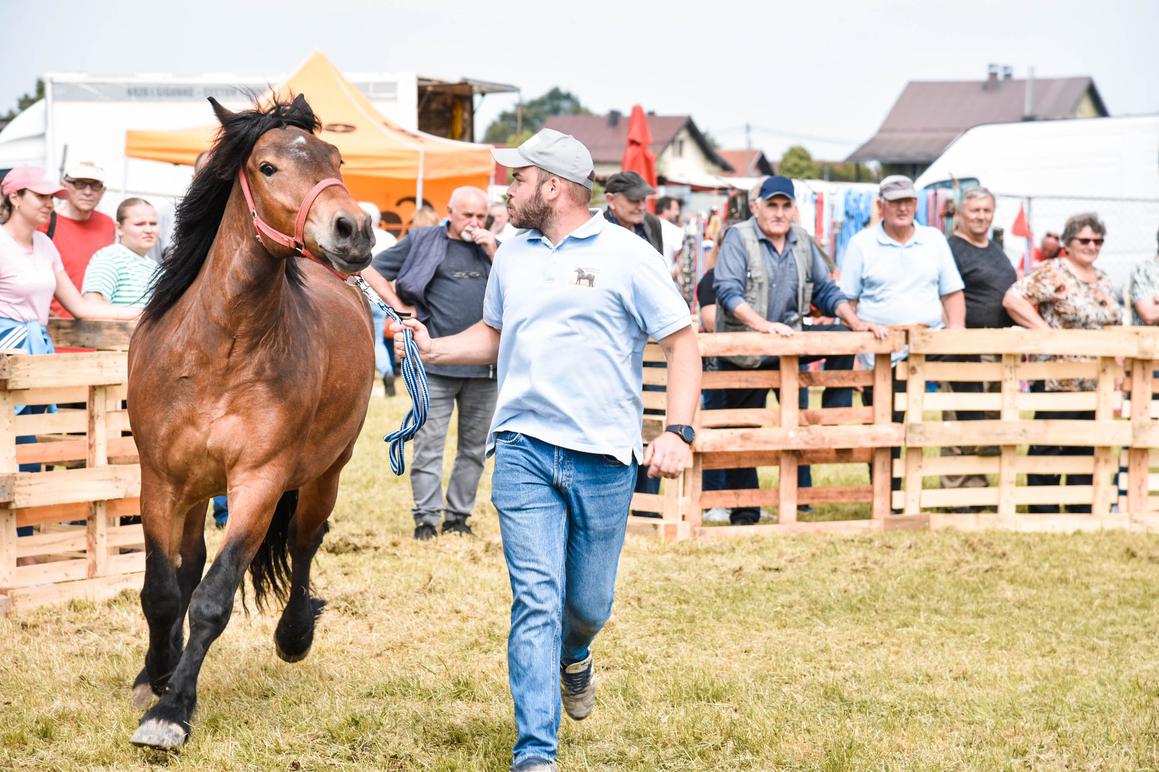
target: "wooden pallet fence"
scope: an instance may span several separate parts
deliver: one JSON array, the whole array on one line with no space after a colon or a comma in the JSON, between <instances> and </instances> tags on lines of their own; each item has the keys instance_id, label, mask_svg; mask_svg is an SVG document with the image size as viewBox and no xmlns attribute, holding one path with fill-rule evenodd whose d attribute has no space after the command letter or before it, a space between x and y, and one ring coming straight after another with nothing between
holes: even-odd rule
<instances>
[{"instance_id":1,"label":"wooden pallet fence","mask_svg":"<svg viewBox=\"0 0 1159 772\"><path fill-rule=\"evenodd\" d=\"M1151 416L1136 423L1122 419L1124 375L1153 348L1155 331L1122 328L1110 330L910 330L910 356L905 365L906 391L896 396L896 407L905 410L906 459L903 492L893 496L892 505L908 514L928 513L932 527L978 528L999 527L1017 530L1066 530L1128 527L1131 506L1119 496L1120 457L1151 431ZM1048 378L1089 382L1082 391L1045 391L1038 386ZM1063 449L1060 455L1036 455L1033 447L1051 446ZM1083 361L1040 361L1041 355L1083 357ZM965 393L951 389L950 383L977 384L978 390ZM973 487L949 487L947 477L972 480ZM980 358L987 361L944 361L948 357ZM966 410L981 420L960 420ZM1135 513L1146 519L1147 510Z\"/></svg>"},{"instance_id":2,"label":"wooden pallet fence","mask_svg":"<svg viewBox=\"0 0 1159 772\"><path fill-rule=\"evenodd\" d=\"M889 513L890 451L903 442L903 427L892 422L890 354L905 347L904 331L896 331L881 342L868 333L834 332L799 333L788 339L759 333L731 333L700 336L701 354L714 357L762 354L780 356L780 369L710 370L703 375L702 389L773 389L765 407L746 409L702 409L697 416L697 437L685 519L689 522L689 534L701 538L726 538L758 533L819 532L856 532L906 524ZM752 467L778 470L776 489L734 490L704 490L700 483L706 470ZM760 507L775 513L776 522L753 525L704 525L702 512L717 507L732 508L741 506ZM842 476L864 482L824 486L814 468L813 487L798 488L797 468L803 465L838 465L853 472ZM820 392L827 388L849 388L855 390L852 407L820 407ZM875 364L871 370L833 370L832 356L872 354ZM823 371L800 370L802 357L830 356ZM857 392L871 386L877 396L873 406L864 406ZM802 389L814 397L803 410L797 402ZM813 510L806 515L799 510L807 504Z\"/></svg>"},{"instance_id":3,"label":"wooden pallet fence","mask_svg":"<svg viewBox=\"0 0 1159 772\"><path fill-rule=\"evenodd\" d=\"M668 538L718 538L753 534L819 531L850 532L905 527L1063 531L1117 528L1152 530L1159 527L1159 328L1120 328L1097 331L952 330L905 328L880 343L866 333L803 333L788 339L754 333L702 335L699 342L704 356L767 354L780 357L781 369L705 371L703 389L778 389L782 396L758 408L699 410L692 468L654 497L638 495L634 501L661 514L657 525ZM778 470L775 487L756 490L703 490L705 470L743 467ZM814 473L814 488L797 488L796 469L802 464L843 464L851 470L873 467L866 482L825 487ZM741 506L766 508L776 513L776 522L752 526L708 526L701 521L705 510ZM865 407L857 397L852 408L817 408L817 391L828 386L870 387L887 397ZM799 371L801 358L851 353L873 354L874 369ZM1048 379L1089 379L1084 391L1048 392L1034 384ZM908 347L909 355L895 374L904 387L893 394L889 353ZM664 418L645 416L645 440L661 430ZM1064 455L1031 455L1030 446L1067 447ZM810 408L799 409L796 396L802 388L815 390ZM644 405L663 410L664 394L644 392ZM645 383L665 384L663 368L647 368ZM1083 361L1041 361L1043 355L1083 357ZM1063 475L1060 481L1038 479L1031 486L1031 475ZM890 464L890 448L902 448L902 459ZM1090 476L1080 484L1066 484L1068 475ZM1143 409L1132 410L1134 394L1143 395ZM817 511L806 515L799 511L807 503ZM905 416L894 424L891 408ZM1072 415L1035 416L1043 411ZM890 493L891 477L901 489ZM648 356L662 362L657 349ZM839 476L858 480L855 472Z\"/></svg>"},{"instance_id":4,"label":"wooden pallet fence","mask_svg":"<svg viewBox=\"0 0 1159 772\"><path fill-rule=\"evenodd\" d=\"M58 348L110 349L48 355L0 354L0 613L69 599L105 597L127 587L139 587L144 566L143 540L140 525L120 525L121 518L139 514L140 471L124 405L127 367L125 350L132 324L66 321L49 326ZM15 413L18 405L35 406L34 412L54 404L57 411Z\"/></svg>"},{"instance_id":5,"label":"wooden pallet fence","mask_svg":"<svg viewBox=\"0 0 1159 772\"><path fill-rule=\"evenodd\" d=\"M633 494L628 526L630 532L647 535L654 534L669 542L690 538L689 524L684 515L690 507L690 496L699 483L693 480L692 470L688 469L679 478L659 480L659 493L654 494L638 492ZM667 374L666 359L659 345L649 342L644 351L643 381L645 388L642 393L645 414L643 419L642 434L644 448L660 434L667 423L665 418Z\"/></svg>"}]
</instances>

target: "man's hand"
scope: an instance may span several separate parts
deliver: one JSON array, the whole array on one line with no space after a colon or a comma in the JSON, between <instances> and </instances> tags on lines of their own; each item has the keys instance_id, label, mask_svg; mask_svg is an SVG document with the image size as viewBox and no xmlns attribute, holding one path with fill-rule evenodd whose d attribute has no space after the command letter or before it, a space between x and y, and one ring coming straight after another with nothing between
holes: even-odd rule
<instances>
[{"instance_id":1,"label":"man's hand","mask_svg":"<svg viewBox=\"0 0 1159 772\"><path fill-rule=\"evenodd\" d=\"M389 330L393 337L396 358L400 362L405 358L404 341L404 327L412 330L414 341L422 357L426 358L430 354L432 347L432 340L426 327L416 319L404 319L401 325L393 321L389 321Z\"/></svg>"},{"instance_id":2,"label":"man's hand","mask_svg":"<svg viewBox=\"0 0 1159 772\"><path fill-rule=\"evenodd\" d=\"M498 246L495 236L490 230L480 227L475 227L463 232L464 239L474 243L480 246L489 258L493 258Z\"/></svg>"},{"instance_id":3,"label":"man's hand","mask_svg":"<svg viewBox=\"0 0 1159 772\"><path fill-rule=\"evenodd\" d=\"M857 332L869 331L879 340L884 340L889 334L889 328L883 325L866 322L860 319L851 326L851 330Z\"/></svg>"},{"instance_id":4,"label":"man's hand","mask_svg":"<svg viewBox=\"0 0 1159 772\"><path fill-rule=\"evenodd\" d=\"M691 451L690 446L674 433L665 431L654 439L645 450L642 463L648 470L647 475L651 478L663 477L675 478L691 463Z\"/></svg>"},{"instance_id":5,"label":"man's hand","mask_svg":"<svg viewBox=\"0 0 1159 772\"><path fill-rule=\"evenodd\" d=\"M768 322L766 327L762 331L769 334L775 334L784 337L790 337L795 334L795 330L787 325L777 322Z\"/></svg>"}]
</instances>

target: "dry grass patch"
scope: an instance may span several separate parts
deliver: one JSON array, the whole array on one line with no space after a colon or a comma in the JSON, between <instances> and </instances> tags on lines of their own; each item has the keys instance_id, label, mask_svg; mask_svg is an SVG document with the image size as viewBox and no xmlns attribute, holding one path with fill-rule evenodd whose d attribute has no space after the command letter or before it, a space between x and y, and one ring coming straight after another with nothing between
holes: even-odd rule
<instances>
[{"instance_id":1,"label":"dry grass patch","mask_svg":"<svg viewBox=\"0 0 1159 772\"><path fill-rule=\"evenodd\" d=\"M562 724L561 761L565 770L930 769L1159 769L1159 683L1154 622L1159 583L1159 538L1119 533L1076 535L898 533L871 537L789 538L667 546L630 538L622 558L616 614L594 650L602 681L597 710L587 722ZM154 763L174 770L281 769L496 770L507 767L514 731L504 669L509 593L494 513L483 494L473 522L478 536L417 543L411 537L409 486L390 474L381 436L400 419L403 400L375 399L359 453L348 469L330 535L317 561L316 590L330 602L307 660L285 665L272 652L273 617L237 614L206 660L192 740L178 756L144 752L127 743L139 716L129 703L129 687L144 657L145 624L133 593L104 604L73 604L0 621L0 769L130 769Z\"/></svg>"}]
</instances>

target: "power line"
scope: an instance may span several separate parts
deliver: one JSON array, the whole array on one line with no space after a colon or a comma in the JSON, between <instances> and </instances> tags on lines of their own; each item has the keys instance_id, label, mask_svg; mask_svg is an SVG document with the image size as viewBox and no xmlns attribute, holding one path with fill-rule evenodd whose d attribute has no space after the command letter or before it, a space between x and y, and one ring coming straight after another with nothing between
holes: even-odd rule
<instances>
[{"instance_id":1,"label":"power line","mask_svg":"<svg viewBox=\"0 0 1159 772\"><path fill-rule=\"evenodd\" d=\"M837 144L859 144L864 140L858 139L838 138L788 132L770 128L757 126L750 124L732 127L718 131L722 134L744 131L747 139L752 131L768 135L773 135L785 138Z\"/></svg>"}]
</instances>

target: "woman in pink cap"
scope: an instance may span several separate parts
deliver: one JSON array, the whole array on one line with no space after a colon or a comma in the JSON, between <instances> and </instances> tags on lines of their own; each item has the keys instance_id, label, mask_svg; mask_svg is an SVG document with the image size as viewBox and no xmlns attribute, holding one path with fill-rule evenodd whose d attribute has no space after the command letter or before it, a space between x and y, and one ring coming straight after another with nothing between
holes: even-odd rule
<instances>
[{"instance_id":1,"label":"woman in pink cap","mask_svg":"<svg viewBox=\"0 0 1159 772\"><path fill-rule=\"evenodd\" d=\"M54 295L68 311L78 318L132 319L140 309L116 306L83 298L66 273L57 249L46 235L36 230L48 221L53 210L53 196L64 191L60 185L46 179L43 169L31 166L20 166L10 170L0 183L0 221L3 225L0 229L0 350L21 350L32 354L51 353L54 349L46 330L50 304Z\"/></svg>"}]
</instances>

